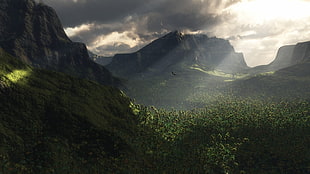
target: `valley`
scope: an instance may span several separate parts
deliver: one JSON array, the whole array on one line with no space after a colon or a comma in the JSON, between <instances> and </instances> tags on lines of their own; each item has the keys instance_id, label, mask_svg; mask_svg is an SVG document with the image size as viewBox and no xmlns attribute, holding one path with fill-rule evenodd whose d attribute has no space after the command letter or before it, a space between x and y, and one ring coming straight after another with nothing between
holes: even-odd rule
<instances>
[{"instance_id":1,"label":"valley","mask_svg":"<svg viewBox=\"0 0 310 174\"><path fill-rule=\"evenodd\" d=\"M43 3L32 0L4 0L0 5L0 58L0 174L68 174L121 173L205 173L209 174L246 173L252 174L261 173L288 173L305 174L310 172L310 93L310 42L303 42L280 48L274 61L268 65L251 68L247 66L242 53L237 53L228 40L208 36L204 34L185 34L179 31L173 31L151 42L136 52L106 57L98 56L88 51L83 43L72 42L67 36L55 11Z\"/></svg>"}]
</instances>

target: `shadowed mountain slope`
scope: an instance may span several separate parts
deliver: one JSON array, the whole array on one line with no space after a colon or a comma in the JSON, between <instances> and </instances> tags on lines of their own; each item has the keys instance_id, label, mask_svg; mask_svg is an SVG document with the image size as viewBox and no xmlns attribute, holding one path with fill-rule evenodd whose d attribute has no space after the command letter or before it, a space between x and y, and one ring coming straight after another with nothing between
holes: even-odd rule
<instances>
[{"instance_id":1,"label":"shadowed mountain slope","mask_svg":"<svg viewBox=\"0 0 310 174\"><path fill-rule=\"evenodd\" d=\"M269 65L271 70L277 70L291 66L308 61L310 60L310 42L302 42L304 43L299 43L295 45L285 46L284 46L280 48L276 57L274 61Z\"/></svg>"},{"instance_id":2,"label":"shadowed mountain slope","mask_svg":"<svg viewBox=\"0 0 310 174\"><path fill-rule=\"evenodd\" d=\"M0 163L1 166L0 173L96 173L121 171L127 167L123 165L124 160L135 159L136 153L131 146L132 138L135 137L137 120L130 107L131 103L129 99L121 92L115 88L103 86L97 83L72 77L64 74L43 70L33 68L23 63L0 49Z\"/></svg>"},{"instance_id":3,"label":"shadowed mountain slope","mask_svg":"<svg viewBox=\"0 0 310 174\"><path fill-rule=\"evenodd\" d=\"M85 44L73 42L66 36L61 23L55 11L42 3L36 3L32 0L2 0L0 4L0 47L1 47L10 54L19 58L28 64L36 67L49 69L67 73L79 77L94 80L102 84L112 85L116 85L119 83L117 79L113 78L109 71L90 60Z\"/></svg>"},{"instance_id":4,"label":"shadowed mountain slope","mask_svg":"<svg viewBox=\"0 0 310 174\"><path fill-rule=\"evenodd\" d=\"M298 63L295 62L295 64L285 68L283 68L275 72L264 73L255 75L254 77L250 77L233 82L231 87L236 95L240 96L253 97L266 98L271 97L281 99L286 99L290 100L295 99L303 99L310 100L310 60L305 60Z\"/></svg>"},{"instance_id":5,"label":"shadowed mountain slope","mask_svg":"<svg viewBox=\"0 0 310 174\"><path fill-rule=\"evenodd\" d=\"M154 41L137 52L129 54L118 54L114 56L111 63L106 66L111 72L120 77L129 77L141 74L145 75L166 72L177 71L181 71L195 64L202 66L209 70L218 70L229 73L234 73L248 68L241 53L236 53L228 41L216 38L209 38L208 36L199 34L195 35L183 34L177 31L174 31Z\"/></svg>"},{"instance_id":6,"label":"shadowed mountain slope","mask_svg":"<svg viewBox=\"0 0 310 174\"><path fill-rule=\"evenodd\" d=\"M279 49L277 54L275 60L268 65L259 66L253 68L248 71L250 73L255 74L263 72L273 72L285 68L306 62L310 60L310 41L306 42L297 43L296 45L290 45L284 46L280 48Z\"/></svg>"}]
</instances>

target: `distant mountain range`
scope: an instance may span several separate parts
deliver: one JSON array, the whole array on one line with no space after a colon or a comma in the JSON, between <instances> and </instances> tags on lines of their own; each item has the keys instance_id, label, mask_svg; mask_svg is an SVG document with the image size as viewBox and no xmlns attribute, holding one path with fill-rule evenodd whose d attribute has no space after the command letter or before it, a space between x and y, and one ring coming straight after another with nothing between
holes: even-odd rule
<instances>
[{"instance_id":1,"label":"distant mountain range","mask_svg":"<svg viewBox=\"0 0 310 174\"><path fill-rule=\"evenodd\" d=\"M34 0L2 0L0 4L0 47L10 54L35 67L48 69L67 73L79 77L97 81L102 84L117 86L119 83L118 79L112 77L111 73L102 66L95 63L90 59L85 44L73 42L66 36L61 23L55 11L42 3L35 3Z\"/></svg>"},{"instance_id":2,"label":"distant mountain range","mask_svg":"<svg viewBox=\"0 0 310 174\"><path fill-rule=\"evenodd\" d=\"M111 58L106 58L98 56L94 56L93 60L105 66L117 76L129 78L133 75L144 75L157 72L158 73L162 73L171 71L178 71L191 66L198 66L208 71L211 70L211 71L215 70L230 74L242 73L247 74L257 74L266 72L275 71L285 68L308 61L310 58L310 42L305 42L292 45L284 46L280 48L274 61L267 65L257 66L259 67L249 68L246 64L242 53L236 53L233 48L227 40L216 38L209 38L208 36L201 34L196 34L192 35L188 34L183 34L178 31L174 31L152 42L140 50L134 53L124 54L117 54Z\"/></svg>"},{"instance_id":3,"label":"distant mountain range","mask_svg":"<svg viewBox=\"0 0 310 174\"><path fill-rule=\"evenodd\" d=\"M126 80L125 90L128 95L137 100L138 103L163 107L182 107L187 106L192 107L193 103L197 103L197 98L204 100L223 94L258 97L266 96L270 97L274 96L288 98L288 96L295 98L301 97L306 98L310 97L309 90L309 80L307 68L309 68L310 52L310 42L299 43L295 45L281 47L274 61L268 65L249 68L246 64L242 53L236 53L230 43L226 40L199 34L195 35L183 34L177 31L174 31L152 42L148 45L134 53L126 54L118 54L113 57L111 63L105 66L115 75Z\"/></svg>"}]
</instances>

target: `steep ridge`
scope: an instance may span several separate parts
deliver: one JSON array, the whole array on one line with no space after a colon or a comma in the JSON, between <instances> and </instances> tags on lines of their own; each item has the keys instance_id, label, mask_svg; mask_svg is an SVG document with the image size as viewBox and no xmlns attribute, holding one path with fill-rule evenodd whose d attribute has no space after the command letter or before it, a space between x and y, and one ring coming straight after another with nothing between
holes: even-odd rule
<instances>
[{"instance_id":1,"label":"steep ridge","mask_svg":"<svg viewBox=\"0 0 310 174\"><path fill-rule=\"evenodd\" d=\"M152 72L165 72L174 71L187 68L193 65L198 65L204 67L209 70L219 70L228 73L234 73L248 68L241 53L236 53L228 41L214 37L210 39L208 36L200 34L194 35L180 33L179 31L174 31L154 41L137 52L129 54L119 54L115 55L110 64L106 66L108 69L116 75L123 77L129 77L136 74L146 74Z\"/></svg>"},{"instance_id":2,"label":"steep ridge","mask_svg":"<svg viewBox=\"0 0 310 174\"><path fill-rule=\"evenodd\" d=\"M272 97L278 99L286 99L290 100L297 99L303 99L310 100L310 41L306 42L298 43L296 45L292 45L284 46L279 49L276 57L274 61L268 65L261 66L250 69L249 72L255 74L254 76L250 76L246 78L238 80L232 83L230 87L233 89L234 93L238 96L257 97L261 98Z\"/></svg>"},{"instance_id":3,"label":"steep ridge","mask_svg":"<svg viewBox=\"0 0 310 174\"><path fill-rule=\"evenodd\" d=\"M253 68L252 72L260 72L275 71L279 70L309 61L310 61L310 41L306 42L297 43L296 45L289 45L279 48L278 52L274 61L267 65L262 66Z\"/></svg>"},{"instance_id":4,"label":"steep ridge","mask_svg":"<svg viewBox=\"0 0 310 174\"><path fill-rule=\"evenodd\" d=\"M90 60L85 44L72 42L66 35L64 31L61 23L55 11L42 3L37 3L32 0L2 0L0 4L0 22L1 26L0 31L0 47L1 47L10 54L19 58L28 64L36 67L49 69L67 73L79 77L94 80L100 83L110 85L116 85L119 83L117 79L113 78L109 71Z\"/></svg>"},{"instance_id":5,"label":"steep ridge","mask_svg":"<svg viewBox=\"0 0 310 174\"><path fill-rule=\"evenodd\" d=\"M115 88L103 86L97 83L72 77L64 74L43 70L33 68L23 63L19 60L0 49L0 157L1 173L97 173L111 173L117 171L122 171L125 167L122 160L134 159L136 154L131 147L131 141L137 131L136 125L137 121L130 107L131 103L129 98Z\"/></svg>"},{"instance_id":6,"label":"steep ridge","mask_svg":"<svg viewBox=\"0 0 310 174\"><path fill-rule=\"evenodd\" d=\"M104 66L110 63L111 63L112 59L112 57L106 57L100 56L95 54L90 51L88 51L90 58L90 59L99 64Z\"/></svg>"},{"instance_id":7,"label":"steep ridge","mask_svg":"<svg viewBox=\"0 0 310 174\"><path fill-rule=\"evenodd\" d=\"M296 60L293 56L301 54L296 52L292 57L290 64L276 64L279 65L284 65L289 66L275 71L276 72L270 71L276 69L269 69L270 72L258 74L253 77L252 76L242 79L237 80L231 84L230 88L232 88L236 96L256 97L264 99L269 97L277 99L283 99L292 100L301 99L310 100L310 62L306 55L302 57L296 56ZM281 57L285 59L285 56ZM280 66L276 67L280 69Z\"/></svg>"}]
</instances>

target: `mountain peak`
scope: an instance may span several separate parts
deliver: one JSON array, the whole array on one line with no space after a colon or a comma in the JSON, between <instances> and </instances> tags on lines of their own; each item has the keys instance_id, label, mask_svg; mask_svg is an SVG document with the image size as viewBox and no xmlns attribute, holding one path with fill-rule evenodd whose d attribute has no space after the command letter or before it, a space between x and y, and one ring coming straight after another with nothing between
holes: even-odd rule
<instances>
[{"instance_id":1,"label":"mountain peak","mask_svg":"<svg viewBox=\"0 0 310 174\"><path fill-rule=\"evenodd\" d=\"M115 55L111 63L106 67L119 76L129 76L132 74L139 74L151 71L161 72L170 71L172 67L179 67L185 65L188 67L197 64L210 69L217 69L226 72L231 73L243 70L247 68L243 55L235 52L233 47L227 40L215 38L216 37L210 38L206 35L200 34L184 34L178 31L173 31L154 41L135 53L127 54L121 54Z\"/></svg>"},{"instance_id":2,"label":"mountain peak","mask_svg":"<svg viewBox=\"0 0 310 174\"><path fill-rule=\"evenodd\" d=\"M174 31L173 31L169 33L162 37L164 38L168 38L172 37L177 38L183 38L181 37L185 35L181 32L177 30L176 30Z\"/></svg>"}]
</instances>

